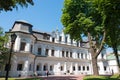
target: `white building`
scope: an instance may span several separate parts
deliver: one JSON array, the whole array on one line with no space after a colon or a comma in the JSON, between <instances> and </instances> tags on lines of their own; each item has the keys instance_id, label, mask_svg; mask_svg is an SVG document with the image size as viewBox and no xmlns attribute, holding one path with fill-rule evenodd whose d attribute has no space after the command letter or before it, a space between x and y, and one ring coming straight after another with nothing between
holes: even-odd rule
<instances>
[{"instance_id":1,"label":"white building","mask_svg":"<svg viewBox=\"0 0 120 80\"><path fill-rule=\"evenodd\" d=\"M93 74L93 71L91 61L91 55L88 51L88 43L80 43L79 41L77 42L73 40L71 40L69 35L65 35L62 31L61 34L58 30L51 32L53 33L48 33L40 32L32 30L32 26L33 27L31 24L24 21L16 21L10 31L11 32L15 33L17 36L15 43L13 48L14 52L12 57L10 73L9 75L13 77L22 76L30 76L36 73L39 75L45 75L45 71L48 70L51 75L75 75L84 74L88 75ZM99 74L105 74L110 72L109 69L107 62L105 59L106 58L101 58L101 55L99 55L98 65L100 68L99 72L101 73ZM2 76L5 75L5 66L1 71L0 75ZM7 44L10 45L10 43Z\"/></svg>"},{"instance_id":2,"label":"white building","mask_svg":"<svg viewBox=\"0 0 120 80\"><path fill-rule=\"evenodd\" d=\"M119 73L119 67L118 69L116 58L114 54L112 53L110 53L106 55L107 61L109 65L109 68L110 72L114 74ZM119 61L120 63L120 53L118 51Z\"/></svg>"}]
</instances>

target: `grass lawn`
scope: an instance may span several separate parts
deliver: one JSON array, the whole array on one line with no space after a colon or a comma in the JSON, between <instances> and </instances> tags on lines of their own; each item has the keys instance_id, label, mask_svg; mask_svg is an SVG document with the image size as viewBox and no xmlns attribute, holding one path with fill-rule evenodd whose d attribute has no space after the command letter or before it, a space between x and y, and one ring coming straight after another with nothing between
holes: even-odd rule
<instances>
[{"instance_id":1,"label":"grass lawn","mask_svg":"<svg viewBox=\"0 0 120 80\"><path fill-rule=\"evenodd\" d=\"M84 80L120 80L120 75L118 74L116 74L112 76L86 76L85 75Z\"/></svg>"},{"instance_id":2,"label":"grass lawn","mask_svg":"<svg viewBox=\"0 0 120 80\"><path fill-rule=\"evenodd\" d=\"M41 80L43 79L37 78L8 78L8 80ZM5 80L5 78L0 78L0 80Z\"/></svg>"}]
</instances>

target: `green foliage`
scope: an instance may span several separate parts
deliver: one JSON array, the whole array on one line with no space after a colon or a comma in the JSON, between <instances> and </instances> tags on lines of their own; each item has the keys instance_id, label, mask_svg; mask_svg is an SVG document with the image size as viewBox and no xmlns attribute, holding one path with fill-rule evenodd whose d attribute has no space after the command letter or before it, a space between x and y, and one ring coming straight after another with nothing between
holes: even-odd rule
<instances>
[{"instance_id":1,"label":"green foliage","mask_svg":"<svg viewBox=\"0 0 120 80\"><path fill-rule=\"evenodd\" d=\"M110 77L111 78L115 78L120 79L120 74L115 74Z\"/></svg>"},{"instance_id":2,"label":"green foliage","mask_svg":"<svg viewBox=\"0 0 120 80\"><path fill-rule=\"evenodd\" d=\"M86 76L85 75L84 80L108 80L108 77L102 76Z\"/></svg>"},{"instance_id":3,"label":"green foliage","mask_svg":"<svg viewBox=\"0 0 120 80\"><path fill-rule=\"evenodd\" d=\"M33 5L33 3L34 5L33 0L0 0L0 11L12 11L14 7L15 8L17 9L18 7L19 4L21 7L25 7L23 6L27 7L29 3L30 4Z\"/></svg>"},{"instance_id":4,"label":"green foliage","mask_svg":"<svg viewBox=\"0 0 120 80\"><path fill-rule=\"evenodd\" d=\"M96 35L99 36L102 34L103 30L102 21L101 15L98 12L96 8L96 11L94 6L93 6L91 1L85 0L65 0L64 4L63 13L61 19L62 22L65 28L64 32L67 34L70 34L72 39L79 40L83 38L79 35L83 34L87 36L87 32L89 31L93 37L96 37Z\"/></svg>"},{"instance_id":5,"label":"green foliage","mask_svg":"<svg viewBox=\"0 0 120 80\"><path fill-rule=\"evenodd\" d=\"M118 74L116 75L111 76L113 77L107 76L86 76L85 75L84 80L119 80L120 78L119 76L118 78Z\"/></svg>"},{"instance_id":6,"label":"green foliage","mask_svg":"<svg viewBox=\"0 0 120 80\"><path fill-rule=\"evenodd\" d=\"M7 35L4 35L3 30L4 29L0 28L0 65L6 64L4 63L7 61L8 57L9 49L8 49L4 47L5 43L9 40L8 39Z\"/></svg>"}]
</instances>

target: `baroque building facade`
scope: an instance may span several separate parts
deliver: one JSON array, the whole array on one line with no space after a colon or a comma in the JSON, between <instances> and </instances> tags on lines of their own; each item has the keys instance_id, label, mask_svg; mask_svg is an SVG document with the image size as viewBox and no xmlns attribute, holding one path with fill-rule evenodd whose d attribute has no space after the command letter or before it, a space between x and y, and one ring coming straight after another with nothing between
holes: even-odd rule
<instances>
[{"instance_id":1,"label":"baroque building facade","mask_svg":"<svg viewBox=\"0 0 120 80\"><path fill-rule=\"evenodd\" d=\"M77 75L81 74L88 75L94 74L93 73L91 58L91 53L89 53L89 46L87 42L73 41L75 40L70 39L70 36L61 32L60 32L57 30L50 33L35 31L31 28L34 26L29 23L24 21L15 21L15 22L12 28L9 32L15 33L17 36L16 40L14 44L13 51L13 55L11 61L11 67L10 71L9 76L15 77L19 76L23 76L28 77L26 76L31 76L36 73L38 75L45 75L46 70L48 70L51 75ZM103 54L98 57L99 58L98 63L99 69L99 73L102 74L110 74L111 72L109 69L109 68L108 64L104 57L105 50L103 50L101 54ZM4 66L1 70L0 75L3 76L4 76L6 72L5 69L6 66ZM10 42L6 45L9 46L10 46Z\"/></svg>"}]
</instances>

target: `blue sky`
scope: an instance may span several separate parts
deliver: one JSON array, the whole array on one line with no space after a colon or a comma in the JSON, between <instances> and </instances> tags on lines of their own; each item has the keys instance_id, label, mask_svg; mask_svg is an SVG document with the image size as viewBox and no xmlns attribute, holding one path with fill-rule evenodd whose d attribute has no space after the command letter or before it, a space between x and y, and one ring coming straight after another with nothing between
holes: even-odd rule
<instances>
[{"instance_id":1,"label":"blue sky","mask_svg":"<svg viewBox=\"0 0 120 80\"><path fill-rule=\"evenodd\" d=\"M63 4L64 0L34 0L34 4L35 2L34 6L29 5L28 8L22 7L24 8L19 7L18 10L14 9L12 10L14 11L10 11L6 12L2 11L0 14L0 26L5 30L3 31L8 31L12 26L15 21L18 20L23 20L27 21L31 24L33 25L33 29L36 30L46 32L51 32L57 28L60 30L63 28L62 24L60 20L62 13Z\"/></svg>"}]
</instances>

